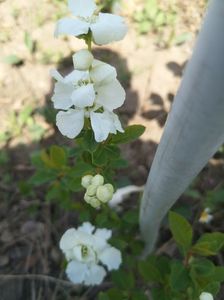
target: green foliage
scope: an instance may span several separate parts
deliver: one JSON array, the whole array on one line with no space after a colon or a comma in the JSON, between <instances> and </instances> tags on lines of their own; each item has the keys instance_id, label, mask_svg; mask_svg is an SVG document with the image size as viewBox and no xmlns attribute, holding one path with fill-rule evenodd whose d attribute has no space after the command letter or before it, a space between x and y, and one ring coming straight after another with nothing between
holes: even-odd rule
<instances>
[{"instance_id":1,"label":"green foliage","mask_svg":"<svg viewBox=\"0 0 224 300\"><path fill-rule=\"evenodd\" d=\"M182 250L183 250L185 254L189 249L190 248L192 243L193 233L191 226L186 219L185 219L180 215L176 213L172 212L170 212L169 215L169 223L172 234L176 242L181 249Z\"/></svg>"},{"instance_id":2,"label":"green foliage","mask_svg":"<svg viewBox=\"0 0 224 300\"><path fill-rule=\"evenodd\" d=\"M20 57L14 54L12 54L7 56L3 59L3 63L4 62L7 64L14 66L19 66L23 64L24 60Z\"/></svg>"},{"instance_id":3,"label":"green foliage","mask_svg":"<svg viewBox=\"0 0 224 300\"><path fill-rule=\"evenodd\" d=\"M141 125L131 125L126 128L124 133L118 133L112 137L111 142L115 144L123 144L128 143L138 138L144 133L145 129L145 127Z\"/></svg>"}]
</instances>

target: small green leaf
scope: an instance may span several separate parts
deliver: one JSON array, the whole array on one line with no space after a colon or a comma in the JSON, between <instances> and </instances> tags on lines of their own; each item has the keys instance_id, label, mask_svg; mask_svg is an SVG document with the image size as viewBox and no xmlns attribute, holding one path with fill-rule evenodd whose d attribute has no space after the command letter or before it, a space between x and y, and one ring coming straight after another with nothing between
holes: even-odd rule
<instances>
[{"instance_id":1,"label":"small green leaf","mask_svg":"<svg viewBox=\"0 0 224 300\"><path fill-rule=\"evenodd\" d=\"M107 295L108 295L110 300L116 300L114 299L119 300L124 300L122 290L116 288L112 288L107 291Z\"/></svg>"},{"instance_id":2,"label":"small green leaf","mask_svg":"<svg viewBox=\"0 0 224 300\"><path fill-rule=\"evenodd\" d=\"M199 277L207 277L213 274L215 269L215 267L213 263L209 260L204 258L194 258L194 259L191 264L191 269L194 270L194 271L198 278Z\"/></svg>"},{"instance_id":3,"label":"small green leaf","mask_svg":"<svg viewBox=\"0 0 224 300\"><path fill-rule=\"evenodd\" d=\"M140 274L146 282L162 282L162 277L157 265L157 259L155 256L151 256L146 259L148 260L140 261L138 264L138 269Z\"/></svg>"},{"instance_id":4,"label":"small green leaf","mask_svg":"<svg viewBox=\"0 0 224 300\"><path fill-rule=\"evenodd\" d=\"M220 289L220 283L218 282L214 282L216 281L209 283L205 288L206 292L210 293L214 296L216 296L218 293Z\"/></svg>"},{"instance_id":5,"label":"small green leaf","mask_svg":"<svg viewBox=\"0 0 224 300\"><path fill-rule=\"evenodd\" d=\"M24 42L26 46L31 54L34 52L35 47L35 43L32 38L30 34L28 34L30 33L26 31L24 34Z\"/></svg>"},{"instance_id":6,"label":"small green leaf","mask_svg":"<svg viewBox=\"0 0 224 300\"><path fill-rule=\"evenodd\" d=\"M193 234L192 228L189 222L184 218L180 215L176 213L172 212L170 212L169 215L169 223L170 229L174 238L176 242L184 251L184 252L188 251L191 246L192 242Z\"/></svg>"},{"instance_id":7,"label":"small green leaf","mask_svg":"<svg viewBox=\"0 0 224 300\"><path fill-rule=\"evenodd\" d=\"M13 65L18 66L22 64L24 63L22 62L24 62L22 58L21 58L16 55L8 55L10 56L6 56L4 59L4 62L10 65Z\"/></svg>"},{"instance_id":8,"label":"small green leaf","mask_svg":"<svg viewBox=\"0 0 224 300\"><path fill-rule=\"evenodd\" d=\"M224 282L224 267L218 266L216 268L215 266L214 274L213 272L212 278L214 281L223 282Z\"/></svg>"},{"instance_id":9,"label":"small green leaf","mask_svg":"<svg viewBox=\"0 0 224 300\"><path fill-rule=\"evenodd\" d=\"M29 105L27 106L20 112L18 116L18 120L19 126L22 126L27 123L27 122L31 115L33 110L32 106Z\"/></svg>"},{"instance_id":10,"label":"small green leaf","mask_svg":"<svg viewBox=\"0 0 224 300\"><path fill-rule=\"evenodd\" d=\"M138 138L144 133L145 129L145 127L141 125L131 125L126 128L124 133L117 133L117 134L112 136L111 143L118 144L122 144L130 142Z\"/></svg>"},{"instance_id":11,"label":"small green leaf","mask_svg":"<svg viewBox=\"0 0 224 300\"><path fill-rule=\"evenodd\" d=\"M171 265L170 284L171 288L176 291L182 291L186 289L189 285L190 281L190 278L187 270L182 263L183 262L177 261L173 261Z\"/></svg>"},{"instance_id":12,"label":"small green leaf","mask_svg":"<svg viewBox=\"0 0 224 300\"><path fill-rule=\"evenodd\" d=\"M41 185L48 182L55 180L57 176L55 173L49 172L46 170L40 171L42 170L38 171L30 178L29 183L37 186L40 185Z\"/></svg>"},{"instance_id":13,"label":"small green leaf","mask_svg":"<svg viewBox=\"0 0 224 300\"><path fill-rule=\"evenodd\" d=\"M139 215L138 211L129 211L127 212L123 215L122 220L126 222L126 223L133 224L133 225L138 224L139 219Z\"/></svg>"},{"instance_id":14,"label":"small green leaf","mask_svg":"<svg viewBox=\"0 0 224 300\"><path fill-rule=\"evenodd\" d=\"M146 300L149 298L143 293L145 292L137 291L133 291L131 296L131 300Z\"/></svg>"},{"instance_id":15,"label":"small green leaf","mask_svg":"<svg viewBox=\"0 0 224 300\"><path fill-rule=\"evenodd\" d=\"M105 293L104 292L100 292L98 298L96 299L101 300L110 300L109 296Z\"/></svg>"},{"instance_id":16,"label":"small green leaf","mask_svg":"<svg viewBox=\"0 0 224 300\"><path fill-rule=\"evenodd\" d=\"M65 150L61 147L54 145L50 147L50 159L54 164L56 167L60 168L66 165L67 161L67 156Z\"/></svg>"},{"instance_id":17,"label":"small green leaf","mask_svg":"<svg viewBox=\"0 0 224 300\"><path fill-rule=\"evenodd\" d=\"M212 233L207 233L202 235L201 237L192 248L192 252L196 254L204 256L208 256L217 255L219 251L223 248L224 244L224 233L216 232Z\"/></svg>"},{"instance_id":18,"label":"small green leaf","mask_svg":"<svg viewBox=\"0 0 224 300\"><path fill-rule=\"evenodd\" d=\"M112 280L117 287L121 289L128 290L133 289L135 285L135 279L133 274L129 272L126 272L122 270L118 270L120 271L114 271L111 273L112 279Z\"/></svg>"}]
</instances>

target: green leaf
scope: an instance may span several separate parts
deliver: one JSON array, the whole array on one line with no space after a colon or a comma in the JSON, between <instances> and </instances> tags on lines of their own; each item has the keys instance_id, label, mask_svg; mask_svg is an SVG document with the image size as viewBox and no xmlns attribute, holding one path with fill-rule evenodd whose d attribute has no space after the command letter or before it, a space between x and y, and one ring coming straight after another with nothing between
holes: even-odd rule
<instances>
[{"instance_id":1,"label":"green leaf","mask_svg":"<svg viewBox=\"0 0 224 300\"><path fill-rule=\"evenodd\" d=\"M131 296L131 300L146 300L149 298L143 293L145 292L137 291L133 291Z\"/></svg>"},{"instance_id":2,"label":"green leaf","mask_svg":"<svg viewBox=\"0 0 224 300\"><path fill-rule=\"evenodd\" d=\"M190 278L187 270L184 266L182 262L178 261L173 261L171 265L170 284L171 288L174 290L178 291L182 291L186 289L189 285L190 282Z\"/></svg>"},{"instance_id":3,"label":"green leaf","mask_svg":"<svg viewBox=\"0 0 224 300\"><path fill-rule=\"evenodd\" d=\"M87 149L89 150L87 151L94 152L97 148L99 144L95 141L95 139L94 134L92 130L88 130L84 133L82 144L82 148Z\"/></svg>"},{"instance_id":4,"label":"green leaf","mask_svg":"<svg viewBox=\"0 0 224 300\"><path fill-rule=\"evenodd\" d=\"M120 132L115 135L112 136L111 143L117 144L121 144L128 143L138 138L144 133L145 129L145 127L141 125L131 125L126 128L124 133L120 133Z\"/></svg>"},{"instance_id":5,"label":"green leaf","mask_svg":"<svg viewBox=\"0 0 224 300\"><path fill-rule=\"evenodd\" d=\"M192 242L193 234L192 228L188 221L180 215L176 213L172 212L170 212L169 215L169 223L170 229L174 238L176 242L184 251L184 252L188 251L191 246Z\"/></svg>"},{"instance_id":6,"label":"green leaf","mask_svg":"<svg viewBox=\"0 0 224 300\"><path fill-rule=\"evenodd\" d=\"M26 31L24 34L24 42L26 46L31 54L34 52L35 44L35 43L32 38L30 34L28 34L30 33Z\"/></svg>"},{"instance_id":7,"label":"green leaf","mask_svg":"<svg viewBox=\"0 0 224 300\"><path fill-rule=\"evenodd\" d=\"M191 270L193 270L197 276L198 277L207 277L213 274L215 269L215 267L213 263L209 260L204 258L194 258L194 259L190 266L191 266Z\"/></svg>"},{"instance_id":8,"label":"green leaf","mask_svg":"<svg viewBox=\"0 0 224 300\"><path fill-rule=\"evenodd\" d=\"M220 284L219 282L215 282L215 281L210 283L205 287L205 291L212 294L214 296L216 296L218 293L220 289Z\"/></svg>"},{"instance_id":9,"label":"green leaf","mask_svg":"<svg viewBox=\"0 0 224 300\"><path fill-rule=\"evenodd\" d=\"M107 291L107 295L108 295L110 300L116 300L114 299L119 300L124 300L122 290L120 290L116 288L112 288Z\"/></svg>"},{"instance_id":10,"label":"green leaf","mask_svg":"<svg viewBox=\"0 0 224 300\"><path fill-rule=\"evenodd\" d=\"M29 105L27 106L19 113L18 118L18 122L20 126L22 126L27 123L27 122L31 115L33 110L32 106Z\"/></svg>"},{"instance_id":11,"label":"green leaf","mask_svg":"<svg viewBox=\"0 0 224 300\"><path fill-rule=\"evenodd\" d=\"M67 163L67 156L65 150L61 147L54 145L50 147L50 159L56 167L60 168L66 165Z\"/></svg>"},{"instance_id":12,"label":"green leaf","mask_svg":"<svg viewBox=\"0 0 224 300\"><path fill-rule=\"evenodd\" d=\"M44 184L45 183L50 182L56 179L57 178L57 174L43 170L42 171L40 170L39 172L39 170L30 178L29 183L37 186L40 185Z\"/></svg>"},{"instance_id":13,"label":"green leaf","mask_svg":"<svg viewBox=\"0 0 224 300\"><path fill-rule=\"evenodd\" d=\"M192 248L192 252L196 254L204 256L208 256L217 255L219 251L223 248L224 244L224 233L216 232L212 233L207 233L202 235L201 237Z\"/></svg>"},{"instance_id":14,"label":"green leaf","mask_svg":"<svg viewBox=\"0 0 224 300\"><path fill-rule=\"evenodd\" d=\"M126 272L122 270L118 270L120 271L113 271L111 274L112 280L115 285L119 288L125 290L129 290L134 288L135 286L135 280L134 275L130 272Z\"/></svg>"},{"instance_id":15,"label":"green leaf","mask_svg":"<svg viewBox=\"0 0 224 300\"><path fill-rule=\"evenodd\" d=\"M20 65L24 63L22 62L24 62L22 58L21 58L16 55L8 55L10 56L6 56L3 61L8 64L11 65L19 66Z\"/></svg>"},{"instance_id":16,"label":"green leaf","mask_svg":"<svg viewBox=\"0 0 224 300\"><path fill-rule=\"evenodd\" d=\"M96 299L101 300L110 300L109 296L104 292L100 292L98 298Z\"/></svg>"},{"instance_id":17,"label":"green leaf","mask_svg":"<svg viewBox=\"0 0 224 300\"><path fill-rule=\"evenodd\" d=\"M124 214L122 218L122 220L126 222L127 223L134 225L138 224L139 220L139 215L138 211L129 211L125 213Z\"/></svg>"},{"instance_id":18,"label":"green leaf","mask_svg":"<svg viewBox=\"0 0 224 300\"><path fill-rule=\"evenodd\" d=\"M171 300L169 296L168 298L167 292L165 291L160 287L155 287L151 289L151 293L152 293L153 300Z\"/></svg>"},{"instance_id":19,"label":"green leaf","mask_svg":"<svg viewBox=\"0 0 224 300\"><path fill-rule=\"evenodd\" d=\"M224 282L224 267L218 266L216 268L215 266L214 274L213 272L212 278L214 281L223 282Z\"/></svg>"},{"instance_id":20,"label":"green leaf","mask_svg":"<svg viewBox=\"0 0 224 300\"><path fill-rule=\"evenodd\" d=\"M140 261L138 264L138 269L140 274L146 282L162 282L162 277L157 265L157 259L155 256L151 256L146 259L148 260Z\"/></svg>"}]
</instances>

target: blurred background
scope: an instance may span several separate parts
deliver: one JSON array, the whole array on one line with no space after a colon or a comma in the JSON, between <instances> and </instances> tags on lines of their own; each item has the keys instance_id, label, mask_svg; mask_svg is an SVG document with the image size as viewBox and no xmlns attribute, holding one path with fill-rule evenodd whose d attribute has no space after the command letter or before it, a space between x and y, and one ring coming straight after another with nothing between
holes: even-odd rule
<instances>
[{"instance_id":1,"label":"blurred background","mask_svg":"<svg viewBox=\"0 0 224 300\"><path fill-rule=\"evenodd\" d=\"M51 99L54 84L49 74L51 69L56 68L66 75L72 68L71 54L85 46L83 42L75 38L69 37L54 38L54 29L57 20L68 15L66 0L0 0L0 150L0 274L11 274L40 273L60 278L64 276L61 253L58 249L58 241L63 231L74 223L74 215L64 208L61 211L55 203L45 201L45 187L34 188L28 181L35 171L35 159L40 150L54 144L66 146L71 146L72 142L62 136L55 127L55 111L52 106ZM144 185L169 111L181 80L186 65L192 53L194 43L207 6L207 0L103 0L98 2L104 11L116 13L124 16L129 26L129 32L124 40L105 47L94 47L94 53L96 57L115 66L118 71L118 76L127 93L125 105L119 111L123 124L142 124L147 128L140 140L122 147L123 156L129 161L129 167L118 174L120 186L128 184ZM180 210L189 218L205 206L215 203L216 209L224 204L223 174L224 152L221 148L180 201ZM3 281L0 278L1 300L38 299L76 299L69 290L62 292L56 284L43 283L36 281L17 280ZM206 225L208 230L221 230L223 214L219 211L213 221L213 225ZM189 209L186 200L193 204ZM199 231L204 229L199 226Z\"/></svg>"}]
</instances>

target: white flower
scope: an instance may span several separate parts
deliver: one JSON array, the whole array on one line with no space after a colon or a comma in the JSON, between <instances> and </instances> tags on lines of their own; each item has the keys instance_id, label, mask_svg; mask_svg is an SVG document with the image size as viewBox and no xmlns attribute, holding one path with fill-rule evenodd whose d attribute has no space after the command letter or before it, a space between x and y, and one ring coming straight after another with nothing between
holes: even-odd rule
<instances>
[{"instance_id":1,"label":"white flower","mask_svg":"<svg viewBox=\"0 0 224 300\"><path fill-rule=\"evenodd\" d=\"M201 294L199 298L199 300L213 300L214 299L212 295L212 294L205 292L201 293Z\"/></svg>"},{"instance_id":2,"label":"white flower","mask_svg":"<svg viewBox=\"0 0 224 300\"><path fill-rule=\"evenodd\" d=\"M208 224L212 221L213 217L213 215L209 213L211 213L211 212L210 208L205 208L201 215L199 219L199 222L203 224Z\"/></svg>"},{"instance_id":3,"label":"white flower","mask_svg":"<svg viewBox=\"0 0 224 300\"><path fill-rule=\"evenodd\" d=\"M92 64L94 59L92 53L85 49L79 51L73 55L73 64L75 69L80 70L88 70Z\"/></svg>"},{"instance_id":4,"label":"white flower","mask_svg":"<svg viewBox=\"0 0 224 300\"><path fill-rule=\"evenodd\" d=\"M91 285L100 284L103 280L106 274L105 268L101 264L105 265L109 271L118 269L121 263L121 255L120 251L113 247L107 242L111 235L111 230L103 229L97 229L96 231L94 226L87 222L76 229L69 229L65 232L60 241L60 247L69 262L66 271L68 278L73 282L78 284L82 283L86 285Z\"/></svg>"},{"instance_id":5,"label":"white flower","mask_svg":"<svg viewBox=\"0 0 224 300\"><path fill-rule=\"evenodd\" d=\"M96 44L100 45L107 44L114 41L118 41L123 39L127 32L127 26L124 21L122 17L116 15L105 13L98 13L96 4L95 4L94 0L68 0L68 6L74 17L75 18L64 18L58 21L55 32L56 37L61 34L67 34L77 36L88 34L89 30L92 32L93 39Z\"/></svg>"},{"instance_id":6,"label":"white flower","mask_svg":"<svg viewBox=\"0 0 224 300\"><path fill-rule=\"evenodd\" d=\"M110 133L123 132L119 119L113 112L113 110L119 107L124 103L125 97L125 92L119 82L116 78L117 74L115 68L98 60L93 60L93 62L90 70L75 70L63 78L58 71L54 70L50 73L56 81L54 92L52 99L55 109L62 109L68 111L61 111L57 114L56 123L62 134L70 138L75 138L81 131L84 125L84 121L85 117L90 118L96 141L101 142L106 139ZM80 53L76 53L72 60L79 65L78 57ZM83 61L79 64L83 66ZM100 113L97 111L101 109Z\"/></svg>"}]
</instances>

